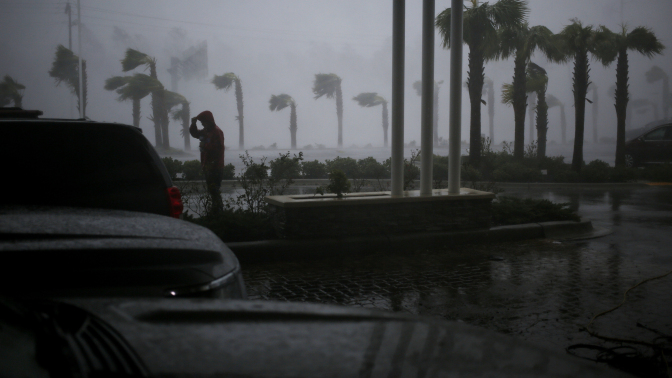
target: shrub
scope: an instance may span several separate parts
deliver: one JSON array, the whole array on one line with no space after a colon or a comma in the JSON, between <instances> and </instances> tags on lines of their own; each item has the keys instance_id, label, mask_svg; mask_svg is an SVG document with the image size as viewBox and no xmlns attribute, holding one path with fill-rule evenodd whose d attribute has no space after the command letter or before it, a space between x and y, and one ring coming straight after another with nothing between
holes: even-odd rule
<instances>
[{"instance_id":1,"label":"shrub","mask_svg":"<svg viewBox=\"0 0 672 378\"><path fill-rule=\"evenodd\" d=\"M182 171L182 162L178 160L174 159L170 157L165 157L161 159L169 174L172 180L176 180L177 178L177 173L181 173Z\"/></svg>"},{"instance_id":2,"label":"shrub","mask_svg":"<svg viewBox=\"0 0 672 378\"><path fill-rule=\"evenodd\" d=\"M347 177L354 178L360 178L359 168L355 159L348 157L344 158L337 156L334 160L325 160L327 171L330 172L337 170L342 171Z\"/></svg>"},{"instance_id":3,"label":"shrub","mask_svg":"<svg viewBox=\"0 0 672 378\"><path fill-rule=\"evenodd\" d=\"M317 160L313 160L315 161L310 161L302 162L302 169L303 177L310 179L323 179L328 177L326 164L323 163Z\"/></svg>"},{"instance_id":4,"label":"shrub","mask_svg":"<svg viewBox=\"0 0 672 378\"><path fill-rule=\"evenodd\" d=\"M201 162L198 160L190 160L184 162L182 166L182 171L184 174L184 180L199 180L204 178L202 170Z\"/></svg>"},{"instance_id":5,"label":"shrub","mask_svg":"<svg viewBox=\"0 0 672 378\"><path fill-rule=\"evenodd\" d=\"M280 154L280 156L270 162L271 176L274 180L291 179L296 179L301 177L301 162L303 159L303 153L300 151L298 157L295 153L294 157L290 157L288 152L285 154Z\"/></svg>"},{"instance_id":6,"label":"shrub","mask_svg":"<svg viewBox=\"0 0 672 378\"><path fill-rule=\"evenodd\" d=\"M656 182L672 182L672 164L667 163L669 164L665 164L650 166L647 167L642 171L641 176L643 179L650 180Z\"/></svg>"},{"instance_id":7,"label":"shrub","mask_svg":"<svg viewBox=\"0 0 672 378\"><path fill-rule=\"evenodd\" d=\"M233 164L229 163L224 166L222 179L225 180L231 180L235 178L235 168Z\"/></svg>"},{"instance_id":8,"label":"shrub","mask_svg":"<svg viewBox=\"0 0 672 378\"><path fill-rule=\"evenodd\" d=\"M378 180L388 178L390 177L390 173L386 166L378 161L372 157L368 157L357 161L358 171L361 178L376 179Z\"/></svg>"},{"instance_id":9,"label":"shrub","mask_svg":"<svg viewBox=\"0 0 672 378\"><path fill-rule=\"evenodd\" d=\"M343 197L344 193L348 193L350 189L351 185L347 177L343 171L337 169L330 172L329 175L330 184L327 186L327 190L331 193L336 194L339 198Z\"/></svg>"},{"instance_id":10,"label":"shrub","mask_svg":"<svg viewBox=\"0 0 672 378\"><path fill-rule=\"evenodd\" d=\"M613 168L610 167L608 163L605 162L598 159L593 161L582 167L579 176L581 182L589 182L593 183L600 182L609 182L612 175Z\"/></svg>"},{"instance_id":11,"label":"shrub","mask_svg":"<svg viewBox=\"0 0 672 378\"><path fill-rule=\"evenodd\" d=\"M568 203L555 203L544 199L540 200L527 198L523 199L499 196L492 203L493 225L497 226L552 221L580 221L579 217L574 211L570 209Z\"/></svg>"},{"instance_id":12,"label":"shrub","mask_svg":"<svg viewBox=\"0 0 672 378\"><path fill-rule=\"evenodd\" d=\"M449 159L448 156L444 156L434 155L432 164L433 178L433 188L440 188L442 184L443 180L448 180L448 163Z\"/></svg>"}]
</instances>

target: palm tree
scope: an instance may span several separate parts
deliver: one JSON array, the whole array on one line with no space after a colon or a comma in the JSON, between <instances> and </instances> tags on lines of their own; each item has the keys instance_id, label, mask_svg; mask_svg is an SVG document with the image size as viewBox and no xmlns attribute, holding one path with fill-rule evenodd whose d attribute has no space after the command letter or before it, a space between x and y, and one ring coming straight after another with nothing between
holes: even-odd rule
<instances>
[{"instance_id":1,"label":"palm tree","mask_svg":"<svg viewBox=\"0 0 672 378\"><path fill-rule=\"evenodd\" d=\"M668 118L668 108L672 106L672 98L670 97L669 84L669 77L661 68L657 66L653 66L650 70L645 73L646 78L647 82L652 83L658 81L662 81L662 97L663 101L662 102L663 116L666 121Z\"/></svg>"},{"instance_id":2,"label":"palm tree","mask_svg":"<svg viewBox=\"0 0 672 378\"><path fill-rule=\"evenodd\" d=\"M180 131L181 136L184 138L184 146L185 151L190 151L190 135L189 131L190 123L190 104L185 98L185 101L181 103L181 109L172 112L172 116L174 120L182 120L182 128Z\"/></svg>"},{"instance_id":3,"label":"palm tree","mask_svg":"<svg viewBox=\"0 0 672 378\"><path fill-rule=\"evenodd\" d=\"M87 93L87 76L86 61L82 59L82 92L81 97L79 91L79 58L73 52L62 45L58 45L49 75L54 78L57 86L62 82L78 97L78 109L81 108L83 116L86 117Z\"/></svg>"},{"instance_id":4,"label":"palm tree","mask_svg":"<svg viewBox=\"0 0 672 378\"><path fill-rule=\"evenodd\" d=\"M0 106L4 106L11 101L13 102L15 107L22 108L23 91L26 87L15 80L9 75L5 75L3 80L0 84Z\"/></svg>"},{"instance_id":5,"label":"palm tree","mask_svg":"<svg viewBox=\"0 0 672 378\"><path fill-rule=\"evenodd\" d=\"M507 58L514 55L513 97L513 105L515 125L514 138L514 157L523 158L524 151L525 110L527 106L527 98L526 93L535 92L526 90L526 67L531 60L532 56L537 49L544 53L549 60L560 60L559 52L554 41L553 34L546 26L536 26L530 27L527 23L523 23L513 27L500 29L499 36L501 43L501 58ZM534 105L530 105L530 142L533 138L532 113Z\"/></svg>"},{"instance_id":6,"label":"palm tree","mask_svg":"<svg viewBox=\"0 0 672 378\"><path fill-rule=\"evenodd\" d=\"M388 107L387 108L388 102L386 99L374 92L364 92L353 98L353 100L357 101L360 106L365 107L372 107L382 105L382 123L384 134L384 146L387 147L388 145L388 128L389 124ZM438 87L435 83L435 98L438 91ZM435 139L435 143L439 143L435 133L434 135Z\"/></svg>"},{"instance_id":7,"label":"palm tree","mask_svg":"<svg viewBox=\"0 0 672 378\"><path fill-rule=\"evenodd\" d=\"M163 119L169 120L169 114L175 106L182 105L188 102L185 97L178 93L167 90L164 89L164 95L163 93L164 103L161 110L165 112L162 116ZM166 141L166 145L169 146L168 139L167 130L166 126L166 135L163 139ZM183 120L182 125L184 130L184 121L181 117L177 118L173 115L173 120Z\"/></svg>"},{"instance_id":8,"label":"palm tree","mask_svg":"<svg viewBox=\"0 0 672 378\"><path fill-rule=\"evenodd\" d=\"M289 126L291 137L291 148L296 150L296 140L297 122L296 107L297 105L293 98L287 94L281 94L279 95L272 95L269 101L269 109L272 111L279 111L289 106L290 108L290 128Z\"/></svg>"},{"instance_id":9,"label":"palm tree","mask_svg":"<svg viewBox=\"0 0 672 378\"><path fill-rule=\"evenodd\" d=\"M147 75L143 74L136 74L132 76L117 76L109 78L105 81L105 90L114 91L120 96L116 100L123 101L132 100L132 108L133 126L139 127L141 111L140 112L141 99L147 96L153 91L163 87L158 80L154 79Z\"/></svg>"},{"instance_id":10,"label":"palm tree","mask_svg":"<svg viewBox=\"0 0 672 378\"><path fill-rule=\"evenodd\" d=\"M154 123L155 131L155 143L157 147L169 148L168 131L168 121L167 117L164 119L165 112L164 107L164 89L162 85L161 88L155 88L152 92L152 119ZM127 72L136 68L142 65L150 69L150 77L154 79L158 80L156 66L156 59L136 50L130 48L126 50L124 59L121 60L123 72Z\"/></svg>"},{"instance_id":11,"label":"palm tree","mask_svg":"<svg viewBox=\"0 0 672 378\"><path fill-rule=\"evenodd\" d=\"M546 101L546 93L548 78L545 70L541 67L532 62L527 65L526 80L525 86L527 93L534 93L538 100L532 111L537 113L537 119L536 126L538 133L537 147L538 145L537 156L541 158L545 157L546 143L546 136L548 121L548 110L549 106ZM513 105L515 97L515 86L511 83L505 83L502 87L502 103L509 105ZM534 126L530 125L531 129Z\"/></svg>"},{"instance_id":12,"label":"palm tree","mask_svg":"<svg viewBox=\"0 0 672 378\"><path fill-rule=\"evenodd\" d=\"M625 125L627 114L627 108L629 99L628 86L628 73L629 69L628 56L628 50L634 50L651 59L656 54L660 54L664 47L652 31L645 27L638 27L629 32L625 24L621 29L621 33L615 33L603 26L599 30L608 36L608 43L601 44L599 50L600 54L605 60L612 61L617 58L616 77L615 104L617 120L616 151L616 155L615 166L625 166Z\"/></svg>"},{"instance_id":13,"label":"palm tree","mask_svg":"<svg viewBox=\"0 0 672 378\"><path fill-rule=\"evenodd\" d=\"M547 132L548 128L548 109L549 107L546 100L546 92L548 84L548 76L546 72L543 68L532 62L528 63L526 88L535 93L537 98L536 113L537 147L537 157L541 160L546 157Z\"/></svg>"},{"instance_id":14,"label":"palm tree","mask_svg":"<svg viewBox=\"0 0 672 378\"><path fill-rule=\"evenodd\" d=\"M434 146L438 146L438 106L439 92L440 86L443 82L443 80L434 83L433 102L433 140ZM413 88L417 91L418 96L422 96L422 81L417 81L413 83ZM388 127L384 126L385 130L385 146L387 146L387 128Z\"/></svg>"},{"instance_id":15,"label":"palm tree","mask_svg":"<svg viewBox=\"0 0 672 378\"><path fill-rule=\"evenodd\" d=\"M558 106L561 112L560 114L561 126L561 140L562 144L566 144L566 120L564 103L563 103L553 95L548 95L546 100L549 108L552 108Z\"/></svg>"},{"instance_id":16,"label":"palm tree","mask_svg":"<svg viewBox=\"0 0 672 378\"><path fill-rule=\"evenodd\" d=\"M589 66L588 53L607 66L609 61L605 55L600 53L601 49L600 47L604 42L606 38L605 33L594 29L591 25L585 26L577 19L573 19L571 24L565 26L558 36L562 46L563 62L573 58L574 64L573 81L573 85L575 116L575 131L574 146L572 162L572 169L577 172L580 172L583 162L583 152L585 117L585 107L587 90L590 83L589 78Z\"/></svg>"},{"instance_id":17,"label":"palm tree","mask_svg":"<svg viewBox=\"0 0 672 378\"><path fill-rule=\"evenodd\" d=\"M237 118L239 125L239 148L244 150L244 125L243 102L243 96L241 80L238 76L231 72L220 75L222 76L215 75L211 82L215 85L216 89L221 89L228 91L232 85L235 85L235 92L238 114Z\"/></svg>"},{"instance_id":18,"label":"palm tree","mask_svg":"<svg viewBox=\"0 0 672 378\"><path fill-rule=\"evenodd\" d=\"M468 77L467 82L471 106L470 113L471 117L470 124L470 141L469 162L475 166L480 165L481 129L481 99L484 80L484 63L489 60L496 59L498 55L498 37L497 28L514 28L523 22L528 11L525 0L501 0L493 4L486 2L479 5L479 0L470 0L471 8L464 9L463 18L463 42L469 46L468 65ZM436 17L435 24L443 38L443 48L450 48L451 22L451 9L447 8Z\"/></svg>"},{"instance_id":19,"label":"palm tree","mask_svg":"<svg viewBox=\"0 0 672 378\"><path fill-rule=\"evenodd\" d=\"M315 95L314 99L319 99L320 97L325 96L330 99L336 97L336 104L338 123L338 147L342 147L343 142L342 131L343 105L341 85L342 79L335 74L331 73L329 74L315 74L314 84L312 90Z\"/></svg>"}]
</instances>

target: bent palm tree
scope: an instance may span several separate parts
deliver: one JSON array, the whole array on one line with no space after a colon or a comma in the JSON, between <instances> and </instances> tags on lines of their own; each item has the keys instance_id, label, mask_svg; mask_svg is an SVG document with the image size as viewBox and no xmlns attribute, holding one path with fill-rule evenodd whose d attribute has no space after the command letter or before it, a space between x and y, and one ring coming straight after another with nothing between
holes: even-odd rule
<instances>
[{"instance_id":1,"label":"bent palm tree","mask_svg":"<svg viewBox=\"0 0 672 378\"><path fill-rule=\"evenodd\" d=\"M220 75L215 75L211 81L215 86L217 90L221 89L228 91L232 85L235 85L235 94L238 114L237 118L239 125L239 148L244 150L244 125L243 102L242 84L240 78L231 72Z\"/></svg>"},{"instance_id":2,"label":"bent palm tree","mask_svg":"<svg viewBox=\"0 0 672 378\"><path fill-rule=\"evenodd\" d=\"M546 26L537 26L529 27L526 22L520 25L501 29L499 33L501 44L501 58L507 58L514 54L513 99L514 120L515 124L514 133L514 157L523 158L524 151L525 110L527 106L527 98L526 93L535 92L526 90L526 85L528 81L526 77L526 67L530 61L532 56L537 49L543 52L549 60L556 60L560 59L559 53L551 31ZM533 137L533 127L530 123L530 142ZM533 115L530 111L530 120Z\"/></svg>"},{"instance_id":3,"label":"bent palm tree","mask_svg":"<svg viewBox=\"0 0 672 378\"><path fill-rule=\"evenodd\" d=\"M479 0L470 0L471 8L464 9L463 18L463 42L469 46L468 65L468 74L467 85L469 90L470 104L470 141L469 160L472 165L476 166L480 165L481 135L481 99L484 80L484 62L497 58L498 42L497 28L514 28L523 22L528 11L524 0L501 0L493 4L486 2L479 5ZM443 38L443 48L450 48L451 22L451 9L449 8L439 14L435 20L435 24Z\"/></svg>"},{"instance_id":4,"label":"bent palm tree","mask_svg":"<svg viewBox=\"0 0 672 378\"><path fill-rule=\"evenodd\" d=\"M272 95L269 101L269 109L272 111L279 111L289 106L290 108L290 128L289 126L291 137L291 148L296 150L296 140L297 122L296 107L297 105L293 98L287 94L281 94L279 95Z\"/></svg>"},{"instance_id":5,"label":"bent palm tree","mask_svg":"<svg viewBox=\"0 0 672 378\"><path fill-rule=\"evenodd\" d=\"M161 88L152 90L152 119L154 123L155 131L155 143L157 147L169 148L168 127L168 118L163 116L166 114L164 107L164 89L162 85ZM124 59L121 60L123 72L127 72L143 65L150 69L150 77L154 79L158 80L156 66L156 59L136 50L130 48L126 50Z\"/></svg>"},{"instance_id":6,"label":"bent palm tree","mask_svg":"<svg viewBox=\"0 0 672 378\"><path fill-rule=\"evenodd\" d=\"M140 108L140 100L147 96L153 91L162 88L161 84L158 80L154 79L147 75L143 74L136 74L132 76L117 76L109 78L105 81L105 90L114 91L119 95L117 101L123 101L132 100L132 109L133 125L139 128L140 117L141 113Z\"/></svg>"},{"instance_id":7,"label":"bent palm tree","mask_svg":"<svg viewBox=\"0 0 672 378\"><path fill-rule=\"evenodd\" d=\"M653 66L650 70L645 73L646 79L648 83L652 83L658 81L662 81L662 102L663 116L666 121L668 118L668 108L672 106L672 98L670 97L669 82L669 77L661 68L657 66Z\"/></svg>"},{"instance_id":8,"label":"bent palm tree","mask_svg":"<svg viewBox=\"0 0 672 378\"><path fill-rule=\"evenodd\" d=\"M389 123L388 108L388 102L386 99L374 92L367 93L361 93L357 96L352 99L357 101L360 106L365 107L372 107L382 105L382 125L384 133L384 146L387 147L388 145L388 127ZM435 85L435 94L438 88ZM436 139L436 133L435 135L435 141Z\"/></svg>"},{"instance_id":9,"label":"bent palm tree","mask_svg":"<svg viewBox=\"0 0 672 378\"><path fill-rule=\"evenodd\" d=\"M3 80L0 84L0 106L4 106L11 101L13 102L15 107L22 108L23 91L26 87L15 80L9 75L5 75Z\"/></svg>"},{"instance_id":10,"label":"bent palm tree","mask_svg":"<svg viewBox=\"0 0 672 378\"><path fill-rule=\"evenodd\" d=\"M319 99L320 97L325 96L330 99L336 97L336 103L338 123L338 147L342 147L343 142L342 131L343 103L341 85L342 79L335 74L331 73L329 74L316 74L315 77L312 91L315 95L314 99Z\"/></svg>"},{"instance_id":11,"label":"bent palm tree","mask_svg":"<svg viewBox=\"0 0 672 378\"><path fill-rule=\"evenodd\" d=\"M634 50L651 59L656 54L660 54L664 47L652 31L644 27L638 27L629 32L626 26L622 26L620 33L615 33L603 26L599 30L608 36L608 43L600 45L600 52L606 60L611 61L617 58L616 77L615 105L617 120L616 151L615 166L625 166L626 161L625 156L625 127L629 97L628 88L628 75L629 71L628 54L628 50Z\"/></svg>"},{"instance_id":12,"label":"bent palm tree","mask_svg":"<svg viewBox=\"0 0 672 378\"><path fill-rule=\"evenodd\" d=\"M580 172L583 162L583 153L586 97L589 84L589 64L588 53L606 66L609 62L608 58L601 54L601 44L605 42L606 36L604 32L593 29L591 25L585 26L577 19L573 19L572 24L565 26L558 36L562 45L563 61L567 61L572 58L574 62L573 83L574 102L575 112L575 130L574 147L572 161L572 169L577 172Z\"/></svg>"},{"instance_id":13,"label":"bent palm tree","mask_svg":"<svg viewBox=\"0 0 672 378\"><path fill-rule=\"evenodd\" d=\"M439 86L444 82L442 80L434 83L433 102L433 140L434 146L438 146L438 112ZM413 88L417 91L418 96L422 96L422 81L417 81L413 83ZM385 139L385 146L387 146L387 137ZM387 136L387 128L385 134Z\"/></svg>"},{"instance_id":14,"label":"bent palm tree","mask_svg":"<svg viewBox=\"0 0 672 378\"><path fill-rule=\"evenodd\" d=\"M552 108L558 106L561 112L560 116L561 128L561 141L563 145L566 144L566 120L564 103L563 103L553 95L548 95L547 100L547 104L549 108Z\"/></svg>"},{"instance_id":15,"label":"bent palm tree","mask_svg":"<svg viewBox=\"0 0 672 378\"><path fill-rule=\"evenodd\" d=\"M87 76L86 61L82 59L82 94L79 93L79 58L70 50L61 45L58 45L49 75L54 78L57 86L63 82L77 96L78 100L77 108L82 110L83 117L86 117L87 94Z\"/></svg>"}]
</instances>

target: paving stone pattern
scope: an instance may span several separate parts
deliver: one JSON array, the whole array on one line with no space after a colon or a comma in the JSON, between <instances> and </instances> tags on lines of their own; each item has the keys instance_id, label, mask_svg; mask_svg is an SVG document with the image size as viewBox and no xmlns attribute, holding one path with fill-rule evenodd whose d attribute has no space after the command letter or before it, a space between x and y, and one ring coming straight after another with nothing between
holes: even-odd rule
<instances>
[{"instance_id":1,"label":"paving stone pattern","mask_svg":"<svg viewBox=\"0 0 672 378\"><path fill-rule=\"evenodd\" d=\"M628 260L616 249L591 247L589 243L562 243L550 240L535 240L523 242L469 246L440 249L368 254L356 257L326 259L315 261L249 264L242 266L250 299L310 302L362 307L440 317L450 320L463 322L519 337L558 350L579 342L610 346L581 330L594 315L618 305L622 300L624 291L645 279L666 273L670 268ZM650 342L659 335L636 325L638 323L672 336L672 274L665 278L649 282L633 290L624 306L596 320L593 329L602 335Z\"/></svg>"}]
</instances>

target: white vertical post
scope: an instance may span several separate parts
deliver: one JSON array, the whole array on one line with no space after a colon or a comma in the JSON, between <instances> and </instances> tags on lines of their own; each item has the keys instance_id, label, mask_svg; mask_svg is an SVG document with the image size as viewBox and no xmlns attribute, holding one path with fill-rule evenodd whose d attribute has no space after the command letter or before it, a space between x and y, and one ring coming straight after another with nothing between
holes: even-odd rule
<instances>
[{"instance_id":1,"label":"white vertical post","mask_svg":"<svg viewBox=\"0 0 672 378\"><path fill-rule=\"evenodd\" d=\"M393 0L393 24L392 79L392 117L391 124L392 128L391 139L391 196L403 196L403 156L404 152L403 148L404 138L404 70L405 48L405 0Z\"/></svg>"},{"instance_id":2,"label":"white vertical post","mask_svg":"<svg viewBox=\"0 0 672 378\"><path fill-rule=\"evenodd\" d=\"M79 117L84 119L84 108L83 87L83 81L82 58L82 49L81 26L81 11L80 0L77 0L78 22L78 49L79 81Z\"/></svg>"},{"instance_id":3,"label":"white vertical post","mask_svg":"<svg viewBox=\"0 0 672 378\"><path fill-rule=\"evenodd\" d=\"M434 24L435 0L423 0L422 49L422 87L421 110L421 168L420 195L432 195L433 161L433 102L435 88L434 77Z\"/></svg>"},{"instance_id":4,"label":"white vertical post","mask_svg":"<svg viewBox=\"0 0 672 378\"><path fill-rule=\"evenodd\" d=\"M450 43L451 47L450 86L449 146L449 194L460 194L460 189L461 144L461 119L462 73L463 5L463 0L451 0L451 35Z\"/></svg>"}]
</instances>

